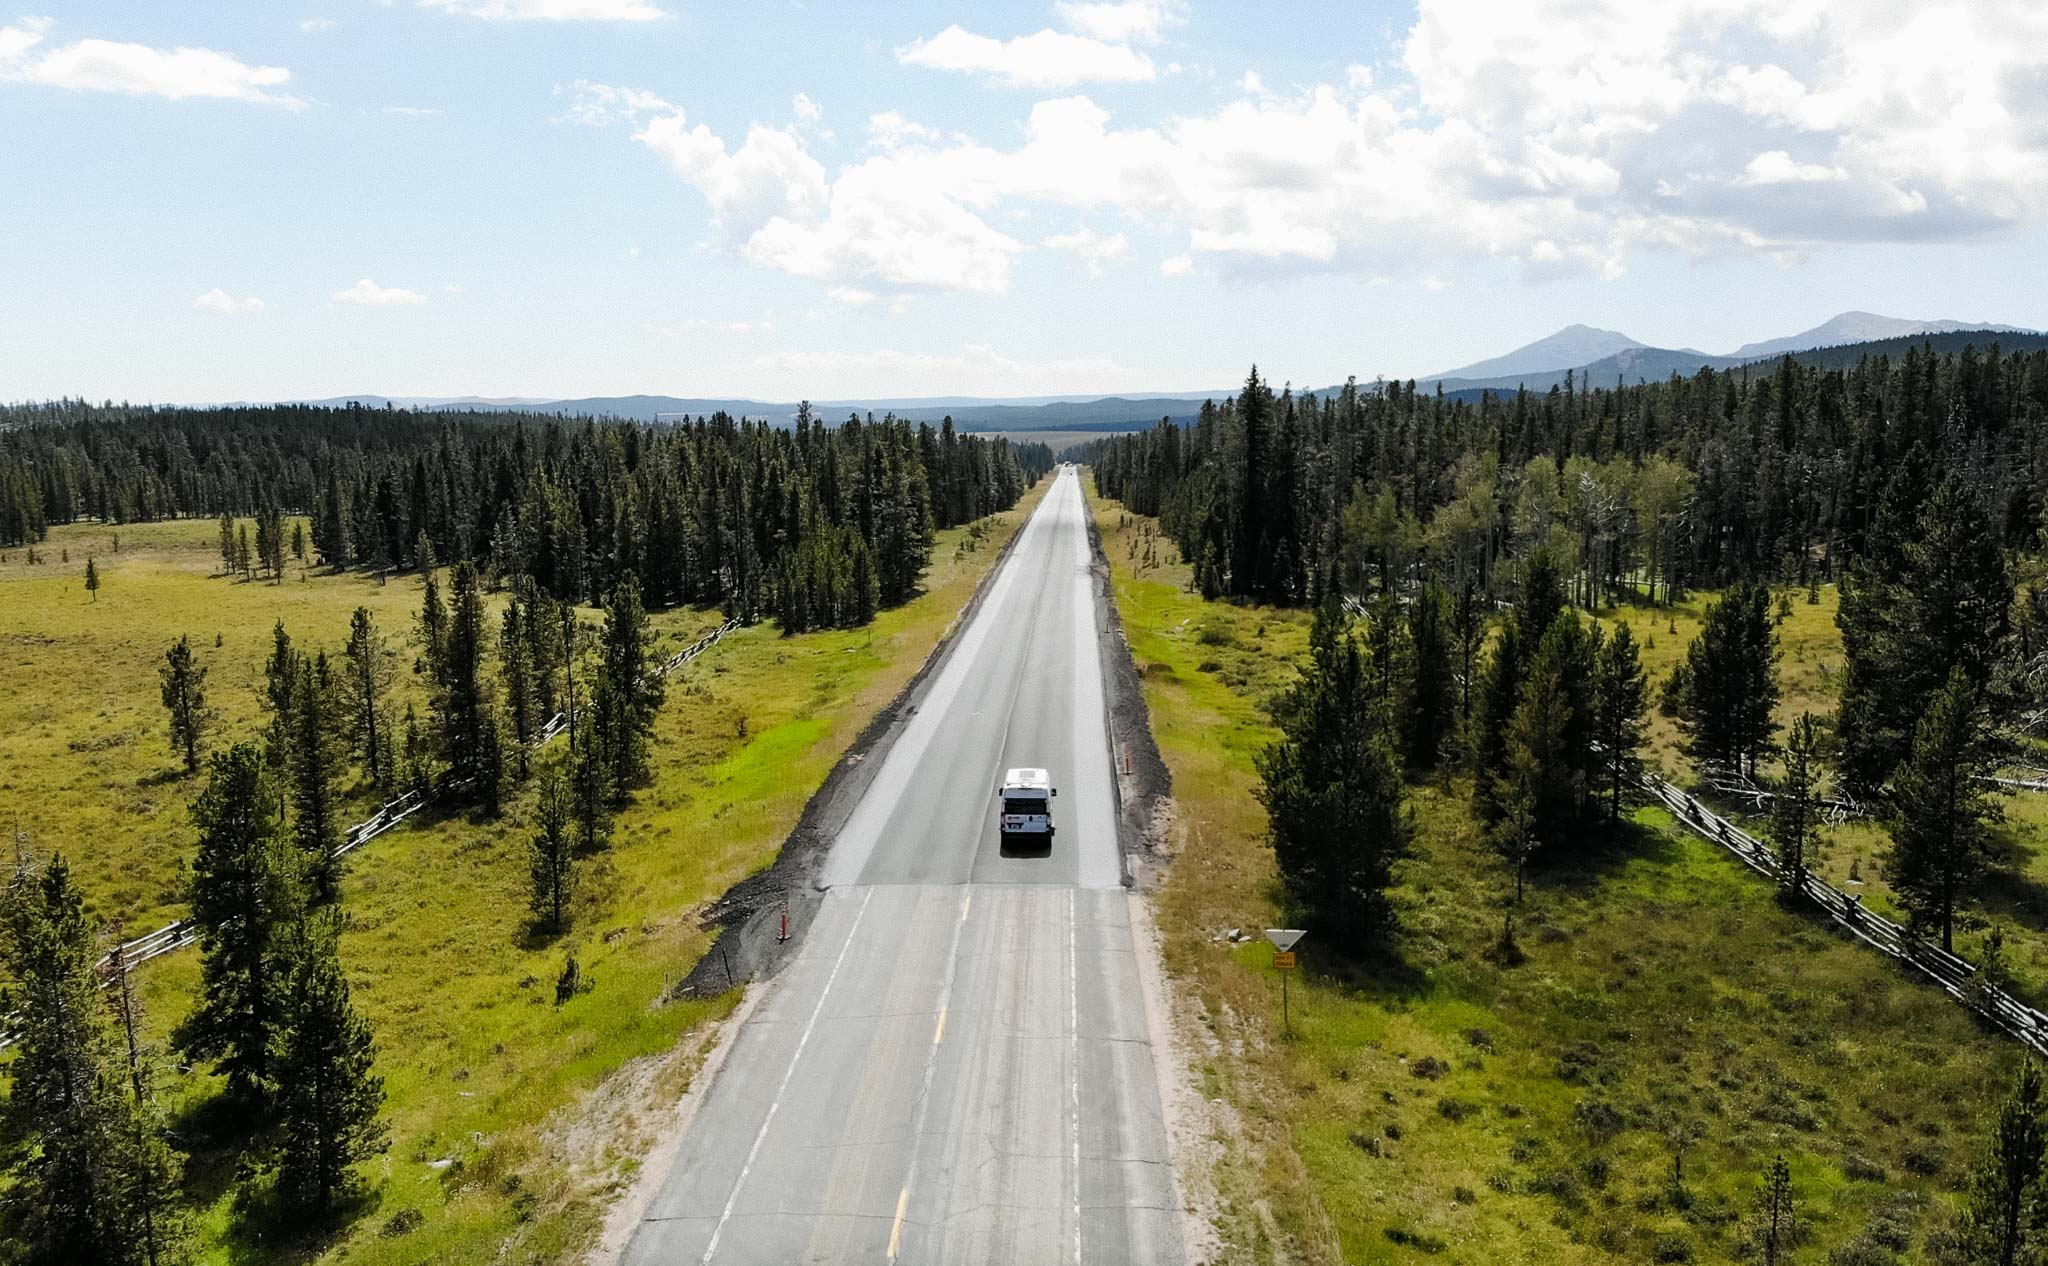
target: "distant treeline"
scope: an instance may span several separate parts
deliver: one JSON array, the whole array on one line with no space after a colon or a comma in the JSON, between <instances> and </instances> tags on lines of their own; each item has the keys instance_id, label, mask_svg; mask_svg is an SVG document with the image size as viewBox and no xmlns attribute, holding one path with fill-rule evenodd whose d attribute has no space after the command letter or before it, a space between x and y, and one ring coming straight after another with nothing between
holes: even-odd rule
<instances>
[{"instance_id":1,"label":"distant treeline","mask_svg":"<svg viewBox=\"0 0 2048 1266\"><path fill-rule=\"evenodd\" d=\"M739 615L777 614L792 628L856 624L911 595L929 558L934 532L1008 508L1053 465L1049 448L884 418L825 425L804 407L793 430L719 416L652 426L501 412L464 413L300 406L168 409L63 402L0 408L0 546L33 543L52 525L84 519L129 522L193 516L307 514L320 561L331 566L415 567L425 560L477 562L505 577L526 574L557 600L597 601L631 575L651 605L718 604Z\"/></svg>"},{"instance_id":2,"label":"distant treeline","mask_svg":"<svg viewBox=\"0 0 2048 1266\"><path fill-rule=\"evenodd\" d=\"M1469 579L1489 598L1504 596L1509 564L1542 545L1573 580L1573 597L1589 605L1621 597L1655 600L1742 577L1801 580L1833 575L1844 556L1859 556L1882 507L1908 517L1947 474L1957 475L1988 507L2007 548L2036 546L2048 487L2048 350L2007 356L1995 345L1945 354L1918 347L1841 366L1779 362L1613 389L1572 382L1542 394L1489 395L1475 403L1418 393L1410 383L1278 397L1254 371L1237 397L1205 405L1192 427L1163 422L1147 432L1089 442L1068 454L1093 466L1101 490L1140 514L1157 515L1208 593L1307 603L1332 584L1349 593L1405 589L1434 572L1456 589Z\"/></svg>"}]
</instances>

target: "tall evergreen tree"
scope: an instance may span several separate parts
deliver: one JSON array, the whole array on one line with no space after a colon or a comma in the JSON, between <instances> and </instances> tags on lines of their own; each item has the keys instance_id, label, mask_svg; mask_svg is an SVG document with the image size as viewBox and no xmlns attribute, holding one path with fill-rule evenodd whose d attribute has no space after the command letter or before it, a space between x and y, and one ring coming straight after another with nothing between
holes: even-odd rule
<instances>
[{"instance_id":1,"label":"tall evergreen tree","mask_svg":"<svg viewBox=\"0 0 2048 1266\"><path fill-rule=\"evenodd\" d=\"M449 669L447 651L449 613L443 602L438 577L430 567L424 571L422 581L422 607L416 623L416 634L422 651L414 669L425 677L432 688L446 685Z\"/></svg>"},{"instance_id":2,"label":"tall evergreen tree","mask_svg":"<svg viewBox=\"0 0 2048 1266\"><path fill-rule=\"evenodd\" d=\"M0 1227L10 1260L42 1266L94 1263L109 1266L164 1266L174 1246L152 1216L161 1193L177 1181L175 1161L147 1107L131 1095L100 995L93 938L67 865L59 858L42 868L27 860L18 865L0 903L0 969L12 983L7 1001L19 1026L5 1115L9 1137L7 1198L0 1202Z\"/></svg>"},{"instance_id":3,"label":"tall evergreen tree","mask_svg":"<svg viewBox=\"0 0 2048 1266\"><path fill-rule=\"evenodd\" d=\"M313 663L300 662L296 702L291 720L294 738L288 767L291 781L292 837L299 850L309 899L319 904L332 903L339 897L341 828L336 783L343 760L336 738L337 729L330 715L329 691L323 685L329 674L324 650Z\"/></svg>"},{"instance_id":4,"label":"tall evergreen tree","mask_svg":"<svg viewBox=\"0 0 2048 1266\"><path fill-rule=\"evenodd\" d=\"M303 905L295 850L283 839L274 815L262 757L253 745L242 743L214 756L208 785L192 807L200 838L192 878L192 916L200 931L202 1000L176 1031L176 1044L194 1059L213 1060L227 1078L229 1096L249 1108L266 1102L273 1087L272 1046L278 1012L280 931L297 919Z\"/></svg>"},{"instance_id":5,"label":"tall evergreen tree","mask_svg":"<svg viewBox=\"0 0 2048 1266\"><path fill-rule=\"evenodd\" d=\"M1554 651L1533 661L1508 728L1506 763L1494 796L1502 811L1496 829L1496 847L1516 866L1516 900L1522 896L1525 865L1543 842L1558 839L1575 806L1577 797L1576 772L1569 743L1572 710L1565 686L1560 658Z\"/></svg>"},{"instance_id":6,"label":"tall evergreen tree","mask_svg":"<svg viewBox=\"0 0 2048 1266\"><path fill-rule=\"evenodd\" d=\"M608 768L612 796L619 801L648 777L648 750L654 722L664 695L664 684L652 651L652 637L637 584L629 576L613 594L607 606L598 670L591 697L592 728L597 748Z\"/></svg>"},{"instance_id":7,"label":"tall evergreen tree","mask_svg":"<svg viewBox=\"0 0 2048 1266\"><path fill-rule=\"evenodd\" d=\"M84 579L84 585L93 602L97 602L97 593L100 587L100 580L94 556L88 555Z\"/></svg>"},{"instance_id":8,"label":"tall evergreen tree","mask_svg":"<svg viewBox=\"0 0 2048 1266\"><path fill-rule=\"evenodd\" d=\"M1406 853L1410 827L1402 808L1401 768L1391 720L1384 703L1374 698L1362 652L1344 627L1341 609L1332 596L1319 607L1311 635L1311 664L1280 710L1281 738L1257 758L1262 784L1257 792L1269 815L1271 840L1284 884L1315 925L1327 930L1341 952L1360 953L1385 936L1390 919L1385 899L1394 863Z\"/></svg>"},{"instance_id":9,"label":"tall evergreen tree","mask_svg":"<svg viewBox=\"0 0 2048 1266\"><path fill-rule=\"evenodd\" d=\"M1822 815L1819 794L1819 782L1826 754L1824 728L1810 713L1803 713L1789 729L1782 757L1783 775L1778 792L1771 802L1770 835L1780 870L1780 883L1786 891L1795 895L1804 891L1805 881L1818 860Z\"/></svg>"},{"instance_id":10,"label":"tall evergreen tree","mask_svg":"<svg viewBox=\"0 0 2048 1266\"><path fill-rule=\"evenodd\" d=\"M394 758L387 701L394 674L391 652L384 642L367 607L358 606L352 614L341 679L352 744L366 776L379 788L389 787L394 777Z\"/></svg>"},{"instance_id":11,"label":"tall evergreen tree","mask_svg":"<svg viewBox=\"0 0 2048 1266\"><path fill-rule=\"evenodd\" d=\"M279 1085L277 1112L280 1131L279 1177L285 1193L296 1206L324 1216L361 1188L357 1166L387 1149L389 1133L378 1117L384 1101L383 1079L374 1072L375 1044L370 1025L353 1006L349 985L339 959L340 914L331 911L298 919L288 938L276 1060Z\"/></svg>"},{"instance_id":12,"label":"tall evergreen tree","mask_svg":"<svg viewBox=\"0 0 2048 1266\"><path fill-rule=\"evenodd\" d=\"M281 618L274 626L272 648L264 667L264 686L262 699L266 715L265 743L267 756L275 768L282 770L289 767L289 757L297 731L294 722L294 710L300 698L301 658Z\"/></svg>"},{"instance_id":13,"label":"tall evergreen tree","mask_svg":"<svg viewBox=\"0 0 2048 1266\"><path fill-rule=\"evenodd\" d=\"M1836 620L1844 636L1845 672L1837 739L1841 746L1841 774L1851 788L1865 795L1879 793L1912 748L1914 731L1930 700L1959 668L1980 692L1990 686L2010 640L2013 587L1996 524L1980 493L1960 473L1947 476L1917 513L1889 504L1875 529L1871 556L1859 562L1844 586Z\"/></svg>"},{"instance_id":14,"label":"tall evergreen tree","mask_svg":"<svg viewBox=\"0 0 2048 1266\"><path fill-rule=\"evenodd\" d=\"M1689 751L1697 760L1745 774L1753 770L1758 759L1769 751L1776 726L1772 718L1779 694L1776 678L1778 643L1767 586L1741 581L1707 609L1701 630L1687 651L1683 691L1679 703L1679 723L1689 740Z\"/></svg>"},{"instance_id":15,"label":"tall evergreen tree","mask_svg":"<svg viewBox=\"0 0 2048 1266\"><path fill-rule=\"evenodd\" d=\"M541 706L538 676L533 659L533 643L529 627L533 609L524 592L530 585L515 584L502 616L499 637L500 680L506 695L506 717L514 743L513 750L518 776L523 779L530 773L530 745L547 720Z\"/></svg>"},{"instance_id":16,"label":"tall evergreen tree","mask_svg":"<svg viewBox=\"0 0 2048 1266\"><path fill-rule=\"evenodd\" d=\"M1593 753L1608 792L1610 821L1618 821L1622 788L1640 763L1638 756L1646 731L1647 682L1630 626L1623 622L1604 642L1598 653L1593 690Z\"/></svg>"},{"instance_id":17,"label":"tall evergreen tree","mask_svg":"<svg viewBox=\"0 0 2048 1266\"><path fill-rule=\"evenodd\" d=\"M1482 816L1489 821L1497 820L1501 803L1495 793L1507 771L1509 747L1509 728L1521 698L1525 670L1522 625L1518 616L1511 616L1502 624L1480 684L1478 730L1474 742L1475 799ZM1534 652L1533 644L1525 649Z\"/></svg>"},{"instance_id":18,"label":"tall evergreen tree","mask_svg":"<svg viewBox=\"0 0 2048 1266\"><path fill-rule=\"evenodd\" d=\"M560 760L543 761L538 775L535 828L530 844L531 908L545 930L556 933L566 928L569 902L575 886L575 852L572 834L575 799L569 776Z\"/></svg>"},{"instance_id":19,"label":"tall evergreen tree","mask_svg":"<svg viewBox=\"0 0 2048 1266\"><path fill-rule=\"evenodd\" d=\"M188 637L182 636L166 653L164 665L159 670L162 702L169 715L171 747L182 756L187 773L197 772L199 758L212 717L204 691L207 668L195 662Z\"/></svg>"},{"instance_id":20,"label":"tall evergreen tree","mask_svg":"<svg viewBox=\"0 0 2048 1266\"><path fill-rule=\"evenodd\" d=\"M2043 1083L2038 1065L2030 1058L2021 1062L1999 1114L1993 1135L1973 1178L1964 1213L1962 1242L1970 1262L1997 1266L2021 1266L2037 1260L2048 1236L2048 1126L2044 1118Z\"/></svg>"},{"instance_id":21,"label":"tall evergreen tree","mask_svg":"<svg viewBox=\"0 0 2048 1266\"><path fill-rule=\"evenodd\" d=\"M500 753L497 731L497 714L491 686L483 668L487 634L479 578L474 566L465 561L456 565L451 577L451 597L444 660L444 677L432 700L441 754L455 776L471 778L496 777L495 762Z\"/></svg>"},{"instance_id":22,"label":"tall evergreen tree","mask_svg":"<svg viewBox=\"0 0 2048 1266\"><path fill-rule=\"evenodd\" d=\"M1965 668L1957 666L1945 687L1933 696L1915 732L1912 751L1894 777L1889 797L1892 841L1887 857L1887 876L1916 927L1938 929L1943 950L1952 951L1955 904L1984 869L1988 825L2001 817L1985 779L1998 768L1999 756L1987 720Z\"/></svg>"},{"instance_id":23,"label":"tall evergreen tree","mask_svg":"<svg viewBox=\"0 0 2048 1266\"><path fill-rule=\"evenodd\" d=\"M1419 772L1436 768L1458 713L1457 688L1453 659L1454 643L1449 600L1442 586L1432 579L1423 583L1408 611L1408 643L1411 673L1403 695L1403 733L1407 746L1409 768Z\"/></svg>"}]
</instances>

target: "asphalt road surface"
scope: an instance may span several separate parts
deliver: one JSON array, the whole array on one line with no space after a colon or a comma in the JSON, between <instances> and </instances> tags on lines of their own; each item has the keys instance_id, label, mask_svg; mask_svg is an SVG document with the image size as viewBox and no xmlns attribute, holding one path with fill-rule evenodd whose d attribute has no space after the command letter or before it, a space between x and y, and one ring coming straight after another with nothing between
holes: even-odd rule
<instances>
[{"instance_id":1,"label":"asphalt road surface","mask_svg":"<svg viewBox=\"0 0 2048 1266\"><path fill-rule=\"evenodd\" d=\"M821 872L828 890L797 958L766 988L689 1125L671 1169L624 1252L628 1266L694 1263L1169 1263L1183 1260L1174 1185L1121 878L1084 506L1076 475L1062 470L834 843ZM995 826L998 782L1007 767L1045 766L1058 789L1053 846L1030 853L1004 849Z\"/></svg>"}]
</instances>

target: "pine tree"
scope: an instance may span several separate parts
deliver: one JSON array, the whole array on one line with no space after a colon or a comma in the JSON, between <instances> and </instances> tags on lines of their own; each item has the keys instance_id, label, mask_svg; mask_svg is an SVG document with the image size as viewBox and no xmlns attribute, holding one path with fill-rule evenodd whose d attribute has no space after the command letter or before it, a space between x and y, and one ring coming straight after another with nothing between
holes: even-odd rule
<instances>
[{"instance_id":1,"label":"pine tree","mask_svg":"<svg viewBox=\"0 0 2048 1266\"><path fill-rule=\"evenodd\" d=\"M611 781L608 767L591 729L587 728L581 737L571 736L571 785L578 851L587 855L601 850L608 844L611 819Z\"/></svg>"},{"instance_id":2,"label":"pine tree","mask_svg":"<svg viewBox=\"0 0 2048 1266\"><path fill-rule=\"evenodd\" d=\"M423 572L421 612L415 626L422 654L415 666L415 671L424 675L431 687L439 687L446 684L448 674L447 645L449 614L442 600L438 578L432 568Z\"/></svg>"},{"instance_id":3,"label":"pine tree","mask_svg":"<svg viewBox=\"0 0 2048 1266\"><path fill-rule=\"evenodd\" d=\"M238 569L238 555L234 519L224 511L219 517L219 549L221 557L223 575L233 575Z\"/></svg>"},{"instance_id":4,"label":"pine tree","mask_svg":"<svg viewBox=\"0 0 2048 1266\"><path fill-rule=\"evenodd\" d=\"M1776 674L1778 647L1776 628L1770 617L1769 591L1764 585L1743 582L1733 586L1705 612L1702 629L1689 648L1684 662L1685 674L1678 721L1689 740L1688 750L1696 760L1743 774L1753 770L1758 759L1769 751L1776 726L1772 716L1778 697Z\"/></svg>"},{"instance_id":5,"label":"pine tree","mask_svg":"<svg viewBox=\"0 0 2048 1266\"><path fill-rule=\"evenodd\" d=\"M1319 607L1311 637L1312 663L1280 708L1282 737L1257 758L1262 784L1257 792L1269 815L1271 841L1286 889L1316 925L1328 930L1340 952L1361 953L1385 936L1390 919L1384 899L1395 861L1406 853L1409 825L1402 808L1401 770L1391 719L1384 704L1374 699L1363 654L1343 626L1342 610L1331 597Z\"/></svg>"},{"instance_id":6,"label":"pine tree","mask_svg":"<svg viewBox=\"0 0 2048 1266\"><path fill-rule=\"evenodd\" d=\"M339 959L340 914L332 911L300 918L288 937L276 1061L279 1089L277 1113L281 1136L278 1173L283 1191L294 1205L317 1215L328 1215L361 1188L357 1166L388 1148L388 1132L378 1117L384 1100L383 1080L374 1071L376 1053L372 1028L352 1004L349 985Z\"/></svg>"},{"instance_id":7,"label":"pine tree","mask_svg":"<svg viewBox=\"0 0 2048 1266\"><path fill-rule=\"evenodd\" d=\"M1474 744L1475 800L1482 817L1490 821L1498 818L1500 802L1494 794L1507 770L1509 728L1520 700L1525 669L1521 621L1512 617L1503 622L1480 683L1478 730Z\"/></svg>"},{"instance_id":8,"label":"pine tree","mask_svg":"<svg viewBox=\"0 0 2048 1266\"><path fill-rule=\"evenodd\" d=\"M454 776L466 778L496 777L499 747L496 710L491 687L484 671L484 651L487 635L478 575L473 565L465 561L457 564L451 576L451 599L444 656L444 677L432 700L436 730L442 756Z\"/></svg>"},{"instance_id":9,"label":"pine tree","mask_svg":"<svg viewBox=\"0 0 2048 1266\"><path fill-rule=\"evenodd\" d=\"M1942 948L1952 952L1955 905L1984 868L1988 825L2002 816L1987 792L1986 776L1995 773L2000 760L1983 711L1965 668L1957 666L1945 687L1932 697L1915 732L1911 754L1894 776L1889 797L1892 842L1887 857L1887 876L1916 927L1938 927Z\"/></svg>"},{"instance_id":10,"label":"pine tree","mask_svg":"<svg viewBox=\"0 0 2048 1266\"><path fill-rule=\"evenodd\" d=\"M1605 641L1598 653L1593 690L1593 753L1607 785L1610 821L1618 821L1622 787L1635 771L1646 728L1647 682L1630 626L1623 622Z\"/></svg>"},{"instance_id":11,"label":"pine tree","mask_svg":"<svg viewBox=\"0 0 2048 1266\"><path fill-rule=\"evenodd\" d=\"M350 634L343 653L342 689L354 751L371 783L382 789L393 781L393 754L390 736L387 699L394 672L391 653L378 633L369 608L358 606L351 617Z\"/></svg>"},{"instance_id":12,"label":"pine tree","mask_svg":"<svg viewBox=\"0 0 2048 1266\"><path fill-rule=\"evenodd\" d=\"M1789 1259L1791 1251L1800 1238L1800 1228L1797 1222L1790 1166L1780 1154L1773 1161L1759 1186L1753 1218L1753 1239L1757 1254L1765 1266L1776 1266Z\"/></svg>"},{"instance_id":13,"label":"pine tree","mask_svg":"<svg viewBox=\"0 0 2048 1266\"><path fill-rule=\"evenodd\" d=\"M166 653L164 665L159 669L162 701L169 715L171 747L182 756L187 774L198 771L200 754L212 717L203 691L207 668L195 662L187 637L182 636Z\"/></svg>"},{"instance_id":14,"label":"pine tree","mask_svg":"<svg viewBox=\"0 0 2048 1266\"><path fill-rule=\"evenodd\" d=\"M576 802L569 777L559 760L544 761L539 771L536 804L536 828L530 842L531 908L545 930L558 933L566 927L568 906L575 884L575 865L572 826Z\"/></svg>"},{"instance_id":15,"label":"pine tree","mask_svg":"<svg viewBox=\"0 0 2048 1266\"><path fill-rule=\"evenodd\" d=\"M1989 686L2010 640L2013 585L2001 548L1997 524L1984 500L1962 475L1950 474L1908 523L1905 510L1888 506L1874 532L1870 557L1860 561L1843 589L1836 622L1843 632L1845 671L1837 739L1841 746L1841 775L1861 795L1877 794L1911 751L1915 729L1931 698L1958 668L1979 691Z\"/></svg>"},{"instance_id":16,"label":"pine tree","mask_svg":"<svg viewBox=\"0 0 2048 1266\"><path fill-rule=\"evenodd\" d=\"M321 652L314 663L300 663L297 697L291 721L294 739L289 764L292 792L292 837L300 852L309 900L317 904L329 904L339 898L341 833L335 784L343 760L335 740L336 728L330 716L328 691L321 686L328 674L325 652Z\"/></svg>"},{"instance_id":17,"label":"pine tree","mask_svg":"<svg viewBox=\"0 0 2048 1266\"><path fill-rule=\"evenodd\" d=\"M227 1077L229 1096L249 1108L265 1103L274 1085L271 1052L278 1010L278 961L280 931L296 920L302 907L295 852L278 831L261 755L253 745L242 743L214 756L209 783L192 808L200 835L192 882L192 916L200 931L202 1001L178 1028L176 1044L195 1059L213 1060Z\"/></svg>"},{"instance_id":18,"label":"pine tree","mask_svg":"<svg viewBox=\"0 0 2048 1266\"><path fill-rule=\"evenodd\" d=\"M2048 1222L2048 1123L2044 1123L2043 1085L2039 1066L2029 1057L2017 1070L1986 1153L1974 1175L1963 1218L1962 1239L1971 1263L2019 1266L2035 1261L2045 1241L2044 1222Z\"/></svg>"},{"instance_id":19,"label":"pine tree","mask_svg":"<svg viewBox=\"0 0 2048 1266\"><path fill-rule=\"evenodd\" d=\"M413 705L408 703L405 716L401 758L403 783L406 791L424 797L432 791L434 779L431 745L422 731Z\"/></svg>"},{"instance_id":20,"label":"pine tree","mask_svg":"<svg viewBox=\"0 0 2048 1266\"><path fill-rule=\"evenodd\" d=\"M125 1169L141 1250L137 1255L144 1266L167 1266L184 1258L187 1227L177 1202L181 1193L177 1184L184 1161L168 1142L166 1123L155 1093L157 1049L143 1040L141 1004L134 994L131 965L120 944L118 925L107 957L112 1009L119 1026L116 1036L125 1053L129 1107L125 1141L134 1162Z\"/></svg>"},{"instance_id":21,"label":"pine tree","mask_svg":"<svg viewBox=\"0 0 2048 1266\"><path fill-rule=\"evenodd\" d=\"M1573 764L1568 742L1572 711L1555 654L1534 661L1507 730L1507 758L1494 795L1502 811L1496 830L1496 847L1515 867L1517 902L1522 897L1526 864L1545 840L1557 838L1575 800Z\"/></svg>"},{"instance_id":22,"label":"pine tree","mask_svg":"<svg viewBox=\"0 0 2048 1266\"><path fill-rule=\"evenodd\" d=\"M281 619L274 625L272 650L265 663L263 701L267 717L265 736L266 755L274 767L281 770L287 768L296 732L294 710L299 700L301 660Z\"/></svg>"},{"instance_id":23,"label":"pine tree","mask_svg":"<svg viewBox=\"0 0 2048 1266\"><path fill-rule=\"evenodd\" d=\"M1457 692L1453 663L1454 642L1448 598L1441 585L1432 579L1423 583L1408 611L1408 654L1411 670L1403 698L1403 735L1406 741L1409 767L1417 772L1433 770L1437 766L1458 711Z\"/></svg>"},{"instance_id":24,"label":"pine tree","mask_svg":"<svg viewBox=\"0 0 2048 1266\"><path fill-rule=\"evenodd\" d=\"M1770 833L1778 863L1781 886L1792 895L1803 893L1808 875L1818 861L1821 818L1818 787L1826 752L1823 726L1809 713L1803 713L1789 729L1782 757L1783 775L1778 792L1771 803Z\"/></svg>"},{"instance_id":25,"label":"pine tree","mask_svg":"<svg viewBox=\"0 0 2048 1266\"><path fill-rule=\"evenodd\" d=\"M652 652L652 639L637 583L629 577L615 591L607 607L597 677L592 692L592 724L597 747L608 767L612 796L619 801L648 777L647 753L656 716L664 695L664 685Z\"/></svg>"},{"instance_id":26,"label":"pine tree","mask_svg":"<svg viewBox=\"0 0 2048 1266\"><path fill-rule=\"evenodd\" d=\"M88 555L84 579L85 588L91 596L91 600L96 603L98 591L100 587L100 580L95 560L92 555Z\"/></svg>"},{"instance_id":27,"label":"pine tree","mask_svg":"<svg viewBox=\"0 0 2048 1266\"><path fill-rule=\"evenodd\" d=\"M6 1105L8 1198L0 1204L0 1227L10 1260L49 1266L164 1266L173 1246L170 1227L155 1218L162 1196L177 1180L176 1164L147 1102L129 1090L137 1082L125 1073L100 993L93 937L68 869L61 857L40 868L27 859L18 865L0 903L0 970L11 982L8 1005L19 1026Z\"/></svg>"},{"instance_id":28,"label":"pine tree","mask_svg":"<svg viewBox=\"0 0 2048 1266\"><path fill-rule=\"evenodd\" d=\"M532 657L532 640L528 626L534 612L523 591L531 589L530 582L517 583L502 615L499 638L500 680L506 694L506 718L510 728L518 777L524 779L530 772L530 746L545 722L540 703L537 675Z\"/></svg>"}]
</instances>

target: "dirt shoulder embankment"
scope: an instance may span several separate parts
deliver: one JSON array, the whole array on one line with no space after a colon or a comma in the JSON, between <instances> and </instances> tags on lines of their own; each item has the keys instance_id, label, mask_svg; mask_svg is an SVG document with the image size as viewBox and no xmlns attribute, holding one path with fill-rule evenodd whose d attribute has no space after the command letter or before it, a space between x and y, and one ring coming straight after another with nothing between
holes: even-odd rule
<instances>
[{"instance_id":1,"label":"dirt shoulder embankment","mask_svg":"<svg viewBox=\"0 0 2048 1266\"><path fill-rule=\"evenodd\" d=\"M1086 515L1091 551L1097 626L1104 676L1107 720L1126 884L1150 889L1157 881L1162 855L1158 845L1170 811L1171 775L1155 743L1135 661L1123 631L1108 560L1091 503Z\"/></svg>"}]
</instances>

